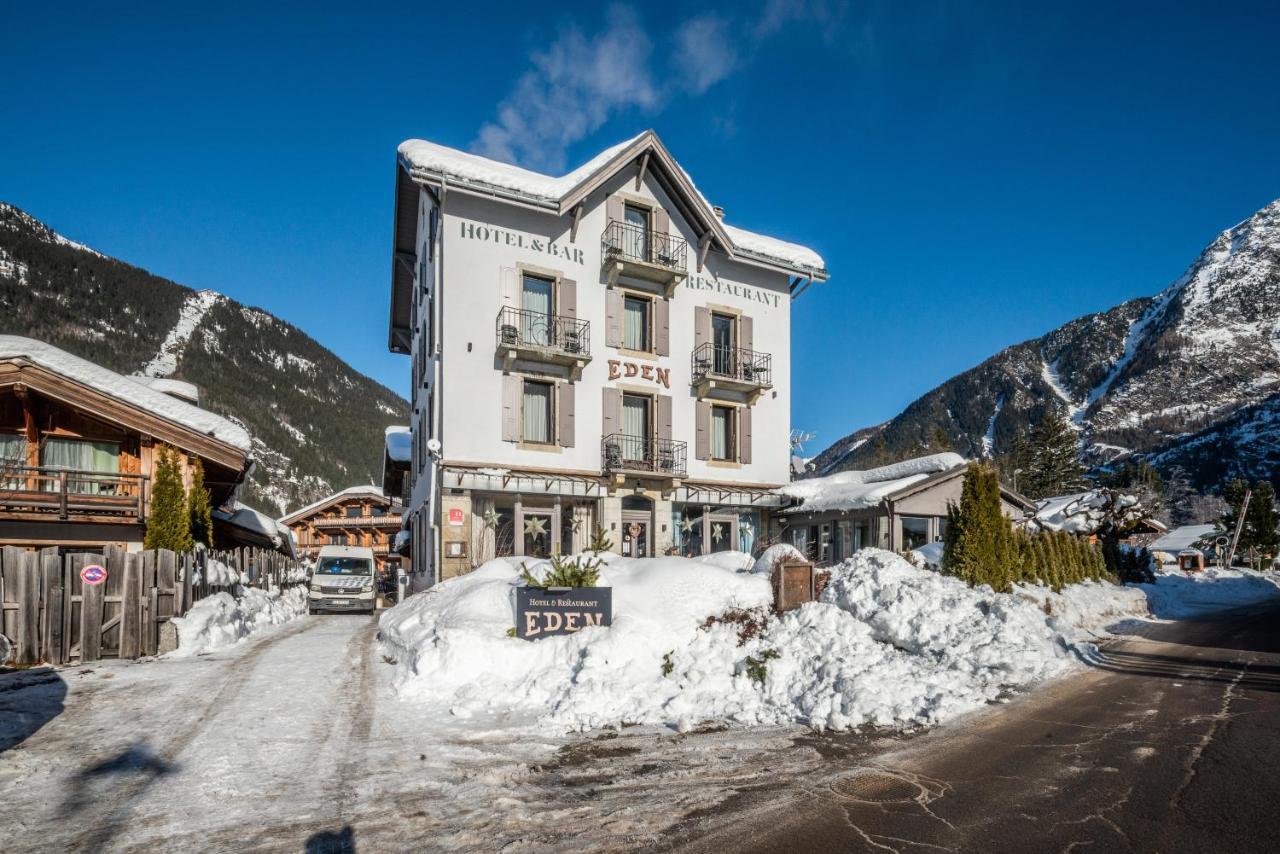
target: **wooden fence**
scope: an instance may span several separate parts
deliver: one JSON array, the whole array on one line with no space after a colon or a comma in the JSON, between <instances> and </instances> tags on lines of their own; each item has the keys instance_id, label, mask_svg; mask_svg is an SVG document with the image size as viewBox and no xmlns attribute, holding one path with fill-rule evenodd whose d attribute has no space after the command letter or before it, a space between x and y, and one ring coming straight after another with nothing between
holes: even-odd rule
<instances>
[{"instance_id":1,"label":"wooden fence","mask_svg":"<svg viewBox=\"0 0 1280 854\"><path fill-rule=\"evenodd\" d=\"M0 552L0 631L14 643L13 664L89 662L107 658L133 659L168 651L175 639L169 620L186 613L194 602L220 590L231 592L239 585L262 588L283 587L307 581L304 565L276 552L254 548L215 552L176 553L165 550L130 552L110 546L102 554L84 553L60 554L57 548L32 551L6 545ZM106 579L100 584L84 584L80 572L93 564L106 570ZM213 575L227 577L228 584L210 584L209 563L216 559L231 571L216 569Z\"/></svg>"}]
</instances>

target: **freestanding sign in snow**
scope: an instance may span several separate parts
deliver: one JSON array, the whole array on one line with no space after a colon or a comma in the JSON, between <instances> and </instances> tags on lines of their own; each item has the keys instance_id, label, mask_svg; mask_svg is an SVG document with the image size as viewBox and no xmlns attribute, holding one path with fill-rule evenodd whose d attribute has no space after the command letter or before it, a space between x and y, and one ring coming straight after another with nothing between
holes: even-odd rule
<instances>
[{"instance_id":1,"label":"freestanding sign in snow","mask_svg":"<svg viewBox=\"0 0 1280 854\"><path fill-rule=\"evenodd\" d=\"M107 578L107 570L103 566L96 564L89 564L82 568L79 574L84 584L89 585L98 585L103 583Z\"/></svg>"},{"instance_id":2,"label":"freestanding sign in snow","mask_svg":"<svg viewBox=\"0 0 1280 854\"><path fill-rule=\"evenodd\" d=\"M549 636L572 634L588 626L611 626L611 587L556 588L520 587L516 589L516 636L529 640Z\"/></svg>"}]
</instances>

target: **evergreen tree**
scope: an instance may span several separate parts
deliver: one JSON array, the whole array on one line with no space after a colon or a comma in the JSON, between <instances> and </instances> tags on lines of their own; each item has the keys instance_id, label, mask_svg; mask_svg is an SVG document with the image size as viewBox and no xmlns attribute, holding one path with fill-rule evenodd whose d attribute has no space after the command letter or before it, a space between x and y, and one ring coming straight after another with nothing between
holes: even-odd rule
<instances>
[{"instance_id":1,"label":"evergreen tree","mask_svg":"<svg viewBox=\"0 0 1280 854\"><path fill-rule=\"evenodd\" d=\"M1249 490L1248 484L1244 479L1236 478L1227 483L1223 490L1223 497L1227 505L1220 519L1220 524L1225 530L1228 537L1233 536L1240 518L1245 497ZM1250 544L1250 533L1246 524L1241 529L1237 550L1247 550Z\"/></svg>"},{"instance_id":2,"label":"evergreen tree","mask_svg":"<svg viewBox=\"0 0 1280 854\"><path fill-rule=\"evenodd\" d=\"M1020 491L1028 497L1037 499L1080 491L1085 487L1084 468L1079 459L1078 435L1055 409L1050 409L1032 430L1027 463L1019 480Z\"/></svg>"},{"instance_id":3,"label":"evergreen tree","mask_svg":"<svg viewBox=\"0 0 1280 854\"><path fill-rule=\"evenodd\" d=\"M151 504L144 540L144 549L167 549L178 552L190 551L193 546L190 525L190 521L177 452L171 447L162 445L157 450L157 459L151 497Z\"/></svg>"},{"instance_id":4,"label":"evergreen tree","mask_svg":"<svg viewBox=\"0 0 1280 854\"><path fill-rule=\"evenodd\" d=\"M1274 489L1268 481L1263 480L1256 483L1245 516L1245 529L1248 533L1249 541L1248 546L1243 545L1237 549L1237 553L1250 547L1254 548L1262 555L1274 557L1280 549L1280 517L1277 513Z\"/></svg>"},{"instance_id":5,"label":"evergreen tree","mask_svg":"<svg viewBox=\"0 0 1280 854\"><path fill-rule=\"evenodd\" d=\"M1195 500L1198 496L1192 485L1187 470L1179 465L1171 468L1165 481L1163 502L1170 523L1175 526L1197 524Z\"/></svg>"},{"instance_id":6,"label":"evergreen tree","mask_svg":"<svg viewBox=\"0 0 1280 854\"><path fill-rule=\"evenodd\" d=\"M951 516L944 544L943 569L945 573L959 578L972 586L987 584L996 590L1007 591L1013 579L1018 555L1011 523L1001 511L998 476L993 467L971 464L964 477L960 505Z\"/></svg>"},{"instance_id":7,"label":"evergreen tree","mask_svg":"<svg viewBox=\"0 0 1280 854\"><path fill-rule=\"evenodd\" d=\"M204 473L202 461L197 457L192 470L192 482L187 499L189 514L189 528L192 541L211 548L213 544L212 535L213 531L209 491L204 486Z\"/></svg>"}]
</instances>

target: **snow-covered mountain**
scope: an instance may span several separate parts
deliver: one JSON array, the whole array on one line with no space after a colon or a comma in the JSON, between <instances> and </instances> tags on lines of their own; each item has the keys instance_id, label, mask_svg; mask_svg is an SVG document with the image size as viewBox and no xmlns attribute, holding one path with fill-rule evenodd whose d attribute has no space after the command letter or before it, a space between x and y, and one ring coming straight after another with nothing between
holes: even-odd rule
<instances>
[{"instance_id":1,"label":"snow-covered mountain","mask_svg":"<svg viewBox=\"0 0 1280 854\"><path fill-rule=\"evenodd\" d=\"M195 291L99 253L67 239L15 207L0 202L0 331L37 338L117 371L184 380L198 386L202 406L229 417L250 430L258 463L245 500L272 512L284 512L351 485L380 482L384 428L388 425L408 423L408 404L395 393L359 373L299 329L267 313L212 291Z\"/></svg>"},{"instance_id":2,"label":"snow-covered mountain","mask_svg":"<svg viewBox=\"0 0 1280 854\"><path fill-rule=\"evenodd\" d=\"M859 467L947 443L968 456L987 457L1001 453L1051 406L1065 413L1080 431L1086 459L1095 464L1142 455L1163 469L1183 464L1200 486L1216 486L1227 475L1280 478L1280 214L1279 200L1219 235L1180 278L1155 297L1132 300L1110 310L1076 319L1040 338L1014 345L926 394L870 436L859 430L860 444L845 437L814 460L819 472Z\"/></svg>"}]
</instances>

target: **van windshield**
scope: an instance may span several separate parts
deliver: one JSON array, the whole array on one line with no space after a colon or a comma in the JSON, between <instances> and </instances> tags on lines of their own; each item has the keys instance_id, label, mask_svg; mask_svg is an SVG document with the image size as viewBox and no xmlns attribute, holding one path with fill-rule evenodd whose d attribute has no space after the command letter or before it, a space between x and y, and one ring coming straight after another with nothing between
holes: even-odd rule
<instances>
[{"instance_id":1,"label":"van windshield","mask_svg":"<svg viewBox=\"0 0 1280 854\"><path fill-rule=\"evenodd\" d=\"M351 576L372 575L372 563L368 559L348 557L328 557L321 558L315 574L342 575Z\"/></svg>"}]
</instances>

